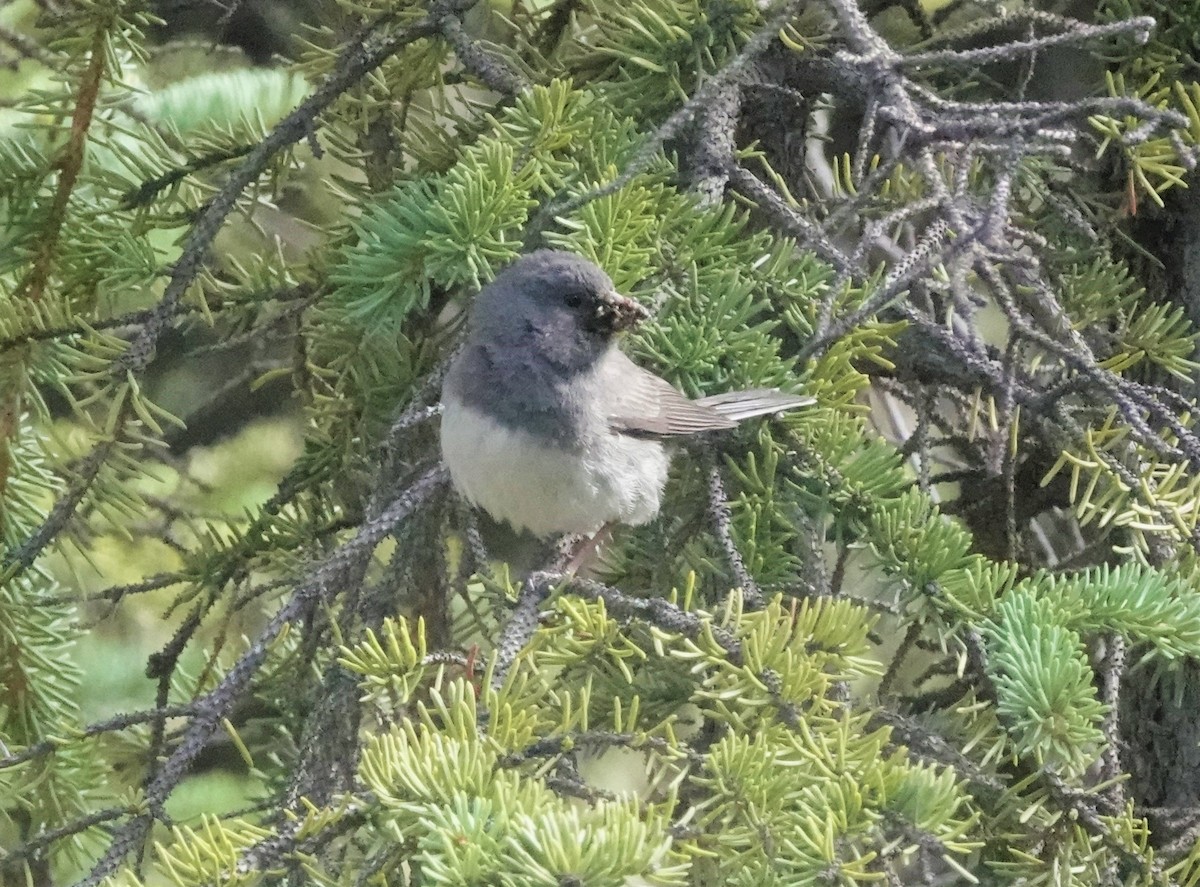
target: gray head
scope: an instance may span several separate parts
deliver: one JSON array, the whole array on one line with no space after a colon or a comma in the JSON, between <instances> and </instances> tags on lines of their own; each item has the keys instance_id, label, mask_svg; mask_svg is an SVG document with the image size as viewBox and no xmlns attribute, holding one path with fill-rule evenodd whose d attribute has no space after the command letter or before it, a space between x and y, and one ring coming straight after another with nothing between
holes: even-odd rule
<instances>
[{"instance_id":1,"label":"gray head","mask_svg":"<svg viewBox=\"0 0 1200 887\"><path fill-rule=\"evenodd\" d=\"M573 364L596 357L607 348L614 333L635 325L648 315L639 304L617 293L611 280L605 272L587 259L563 251L539 250L522 257L504 270L478 294L470 314L470 335L474 341L537 350L553 361Z\"/></svg>"}]
</instances>

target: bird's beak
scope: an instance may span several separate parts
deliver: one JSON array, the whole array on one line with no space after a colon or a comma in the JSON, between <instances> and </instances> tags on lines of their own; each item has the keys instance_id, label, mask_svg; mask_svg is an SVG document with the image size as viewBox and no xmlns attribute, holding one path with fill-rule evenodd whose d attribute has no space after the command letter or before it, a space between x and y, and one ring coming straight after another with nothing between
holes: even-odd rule
<instances>
[{"instance_id":1,"label":"bird's beak","mask_svg":"<svg viewBox=\"0 0 1200 887\"><path fill-rule=\"evenodd\" d=\"M637 302L614 291L610 291L601 296L596 309L596 321L598 326L617 332L635 327L650 316L649 311Z\"/></svg>"}]
</instances>

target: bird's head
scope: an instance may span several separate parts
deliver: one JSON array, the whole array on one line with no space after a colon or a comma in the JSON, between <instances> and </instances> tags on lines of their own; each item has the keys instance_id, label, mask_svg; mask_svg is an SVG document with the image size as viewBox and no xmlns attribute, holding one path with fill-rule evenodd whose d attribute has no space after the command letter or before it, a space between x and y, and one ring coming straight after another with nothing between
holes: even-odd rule
<instances>
[{"instance_id":1,"label":"bird's head","mask_svg":"<svg viewBox=\"0 0 1200 887\"><path fill-rule=\"evenodd\" d=\"M544 330L566 338L582 337L605 341L616 333L633 327L648 317L646 309L635 301L618 293L608 275L591 261L571 253L553 250L539 250L524 256L506 268L477 297L473 315L478 325Z\"/></svg>"}]
</instances>

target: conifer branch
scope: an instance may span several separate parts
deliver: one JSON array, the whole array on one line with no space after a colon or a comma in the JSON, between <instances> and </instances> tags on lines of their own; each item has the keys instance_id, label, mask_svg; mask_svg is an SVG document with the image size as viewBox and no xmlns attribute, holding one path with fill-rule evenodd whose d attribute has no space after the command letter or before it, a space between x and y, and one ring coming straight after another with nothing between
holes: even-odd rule
<instances>
[{"instance_id":1,"label":"conifer branch","mask_svg":"<svg viewBox=\"0 0 1200 887\"><path fill-rule=\"evenodd\" d=\"M776 40L780 27L791 19L800 4L799 0L781 0L770 16L733 59L719 71L705 81L701 87L646 138L616 177L602 185L572 197L560 197L544 205L530 225L530 234L539 234L555 218L569 215L588 204L619 191L648 169L665 142L677 136L704 109L721 105L721 96L728 100L727 89L752 76L753 67L760 56L769 50Z\"/></svg>"},{"instance_id":2,"label":"conifer branch","mask_svg":"<svg viewBox=\"0 0 1200 887\"><path fill-rule=\"evenodd\" d=\"M1123 866L1132 871L1143 871L1153 879L1167 885L1175 885L1175 880L1164 875L1161 864L1156 861L1150 861L1134 853L1112 834L1112 830L1102 817L1111 813L1100 809L1103 799L1092 793L1074 788L1065 781L1060 774L1044 769L1040 775L1055 799L1065 809L1070 810L1075 820L1082 824L1087 831L1101 840L1111 851ZM1115 878L1113 883L1120 883Z\"/></svg>"},{"instance_id":3,"label":"conifer branch","mask_svg":"<svg viewBox=\"0 0 1200 887\"><path fill-rule=\"evenodd\" d=\"M111 317L89 320L85 328L82 324L56 325L29 329L16 335L0 339L0 352L10 351L27 344L69 339L83 334L87 331L132 330L138 328L149 319L152 309L140 309ZM174 317L179 318L210 315L215 316L245 308L249 305L265 305L275 301L288 305L271 323L278 323L311 304L314 295L312 285L300 284L289 289L263 294L253 294L245 300L233 301L210 300L205 306L182 304L177 305ZM250 338L260 333L253 329L245 335ZM222 347L232 347L226 342Z\"/></svg>"},{"instance_id":4,"label":"conifer branch","mask_svg":"<svg viewBox=\"0 0 1200 887\"><path fill-rule=\"evenodd\" d=\"M39 249L53 249L42 297L1 315L5 401L0 406L0 491L8 550L0 593L0 660L12 644L34 716L3 719L0 787L49 786L14 840L38 881L84 831L114 825L89 886L143 857L183 887L244 876L362 884L396 870L451 884L526 877L680 884L763 877L927 883L998 863L1006 877L1040 878L1048 863L1105 880L1189 880L1197 864L1189 847L1171 870L1149 864L1193 808L1140 806L1144 751L1128 741L1140 674L1200 661L1194 560L1176 547L1199 543L1200 447L1186 386L1196 372L1194 318L1139 291L1152 277L1120 259L1133 242L1108 178L1130 182L1124 205L1187 181L1195 166L1200 86L1162 96L1136 67L1170 78L1179 69L1143 37L1152 0L1134 0L1138 19L1091 24L1029 10L1001 17L961 4L927 15L911 1L756 4L676 4L517 6L503 29L475 30L462 2L434 0L352 36L315 92L264 137L250 124L205 129L198 158L162 137L177 121L110 106L144 124L131 133L101 113L86 134L93 216L71 210L56 246L34 238L57 191L42 153L0 138L0 194L33 274ZM620 534L601 583L548 569L528 577L512 607L470 513L448 514L445 468L412 469L434 457L438 391L453 342L439 324L520 249L554 225L545 240L587 254L661 310L634 341L638 356L690 392L799 383L820 397L820 408L761 426L746 446L674 477L661 520ZM134 451L175 438L150 400L167 331L212 307L222 339L191 352L226 366L203 377L200 399L268 364L303 397L304 450L265 505L233 515L208 503L223 490L180 454ZM104 577L118 619L140 593L176 585L173 634L150 660L159 707L82 727L46 707L74 699L62 631L73 596L45 552L57 541L102 556L118 531L168 547L142 579ZM249 809L174 826L152 853L146 840L181 785L248 699L263 700L286 747L264 753L252 732L230 737L268 778L272 798ZM241 209L258 238L271 230L245 196L269 178L277 193L327 171L343 213L292 216L326 239L304 257L230 242L228 274L208 271ZM85 756L151 734L143 807L71 794ZM1101 48L1109 67L1108 98L1034 100L1050 53ZM93 448L64 466L45 429L58 404L41 386L108 418ZM589 783L579 750L645 760L646 788L633 800ZM173 707L179 664L205 628L214 636L192 702ZM161 234L177 235L180 215L157 207L204 193L161 291ZM88 67L93 24L81 15L60 44L77 71ZM142 461L180 484L175 492L141 490ZM150 309L99 319L117 289ZM96 286L87 310L57 299L65 287ZM120 91L126 56L114 51L104 93ZM68 84L46 106L79 110L78 85ZM136 23L109 28L138 57ZM491 649L489 687L479 687L477 649ZM283 155L305 140L322 165ZM242 618L260 627L234 651ZM214 191L193 174L219 167ZM1125 562L1134 544L1155 567ZM212 96L186 80L177 95ZM763 601L760 585L793 593Z\"/></svg>"},{"instance_id":5,"label":"conifer branch","mask_svg":"<svg viewBox=\"0 0 1200 887\"><path fill-rule=\"evenodd\" d=\"M60 60L29 37L9 27L0 27L0 42L4 42L14 49L21 58L35 60L51 67L59 64ZM15 63L12 67L16 67Z\"/></svg>"},{"instance_id":6,"label":"conifer branch","mask_svg":"<svg viewBox=\"0 0 1200 887\"><path fill-rule=\"evenodd\" d=\"M1111 783L1107 791L1108 795L1107 802L1112 809L1122 809L1125 804L1125 793L1122 783L1123 773L1121 749L1123 745L1120 728L1120 693L1126 665L1126 646L1124 638L1112 632L1104 637L1104 658L1100 675L1102 683L1100 698L1108 708L1102 729L1105 737L1105 747L1102 753L1102 779Z\"/></svg>"},{"instance_id":7,"label":"conifer branch","mask_svg":"<svg viewBox=\"0 0 1200 887\"><path fill-rule=\"evenodd\" d=\"M90 812L56 828L45 830L36 836L15 847L5 850L5 862L9 864L19 860L27 860L37 858L45 853L46 849L54 845L57 841L77 835L99 825L117 820L129 815L128 807L109 807Z\"/></svg>"},{"instance_id":8,"label":"conifer branch","mask_svg":"<svg viewBox=\"0 0 1200 887\"><path fill-rule=\"evenodd\" d=\"M153 359L156 344L178 310L181 299L201 271L215 237L247 187L257 179L279 152L309 136L318 115L355 83L404 46L434 33L437 24L429 17L386 36L369 36L348 46L325 81L250 152L201 211L185 239L179 259L173 264L165 290L157 305L150 309L114 370L114 379L139 378ZM79 506L100 470L118 444L116 439L100 442L79 464L65 494L57 500L40 528L2 562L3 578L8 580L29 567L48 543L61 531ZM113 426L121 430L133 409L128 397ZM97 87L102 69L96 69Z\"/></svg>"},{"instance_id":9,"label":"conifer branch","mask_svg":"<svg viewBox=\"0 0 1200 887\"><path fill-rule=\"evenodd\" d=\"M970 370L969 379L984 379L992 390L1024 408L1035 410L1046 394L1030 380L1017 379L1002 362L976 350L979 343L957 340L937 329L941 322L904 303L913 287L937 266L963 263L982 278L1021 335L1050 350L1106 398L1115 401L1141 443L1160 455L1186 459L1195 466L1199 437L1134 383L1106 368L1079 343L1061 344L1052 331L1040 329L1014 301L1005 273L1019 274L1020 286L1037 286L1040 305L1050 317L1064 314L1053 291L1020 252L1020 241L1034 239L1033 233L995 225L1008 216L1008 201L1017 159L1074 139L1077 126L1068 125L1094 113L1134 113L1123 101L1019 102L1005 107L1011 114L984 114L981 107L947 101L907 78L905 60L914 57L892 50L876 34L854 2L830 0L850 47L835 56L834 63L857 71L843 80L865 90L872 119L864 121L864 134L899 128L914 152L930 197L904 206L891 217L866 225L855 249L847 255L828 246L829 240L786 204L784 198L727 157L731 183L840 272L823 305L815 335L801 349L802 360L817 356L877 313L895 311L941 341L943 354ZM932 211L938 213L863 304L835 320L829 315L835 298L845 284L866 279L870 252L881 232ZM983 213L947 189L931 148L963 154L981 143L999 155L999 183ZM1150 21L1136 19L1103 26L1058 22L1063 31L1047 37L1007 43L985 52L987 59L1020 57L1060 43L1083 44L1126 34L1142 40ZM1147 121L1136 138L1187 125L1181 115L1141 104L1135 112ZM978 58L941 51L917 57L923 65ZM1168 444L1143 417L1147 413L1172 431L1177 444ZM960 306L967 315L973 310L965 297ZM1200 547L1200 535L1192 533L1192 544ZM1149 495L1145 504L1158 508Z\"/></svg>"},{"instance_id":10,"label":"conifer branch","mask_svg":"<svg viewBox=\"0 0 1200 887\"><path fill-rule=\"evenodd\" d=\"M750 609L759 609L764 605L765 599L759 586L747 567L733 537L731 525L731 515L724 484L719 467L714 460L708 471L708 512L714 534L720 543L731 568L746 605Z\"/></svg>"},{"instance_id":11,"label":"conifer branch","mask_svg":"<svg viewBox=\"0 0 1200 887\"><path fill-rule=\"evenodd\" d=\"M617 589L592 580L573 577L565 587L569 592L585 599L603 601L608 612L614 615L640 619L665 631L675 633L689 639L696 639L708 631L733 664L740 664L742 656L741 646L737 639L726 630L679 607L662 598L639 598L631 596Z\"/></svg>"},{"instance_id":12,"label":"conifer branch","mask_svg":"<svg viewBox=\"0 0 1200 887\"><path fill-rule=\"evenodd\" d=\"M165 710L157 708L148 710L122 713L106 720L87 725L80 731L79 739L91 738L107 733L123 731L132 726L150 722L161 717L187 717L193 712L193 705L168 706ZM20 751L0 758L0 770L15 766L53 753L62 748L64 743L58 739L46 739L30 745Z\"/></svg>"},{"instance_id":13,"label":"conifer branch","mask_svg":"<svg viewBox=\"0 0 1200 887\"><path fill-rule=\"evenodd\" d=\"M162 816L162 805L186 774L189 766L249 686L273 643L286 626L300 618L316 604L327 602L344 589L342 583L374 549L376 545L444 485L447 477L444 467L438 466L423 474L389 505L363 523L354 536L309 570L299 582L288 601L276 612L247 649L213 689L192 703L192 715L177 744L144 789L149 812L134 816L116 831L108 849L77 887L94 887L115 871L125 857L141 846L154 820Z\"/></svg>"},{"instance_id":14,"label":"conifer branch","mask_svg":"<svg viewBox=\"0 0 1200 887\"><path fill-rule=\"evenodd\" d=\"M514 96L528 88L529 84L523 75L513 66L496 54L485 50L465 32L461 18L462 11L471 5L462 1L439 0L434 5L431 15L439 31L455 51L456 57L470 73L491 89L504 96Z\"/></svg>"},{"instance_id":15,"label":"conifer branch","mask_svg":"<svg viewBox=\"0 0 1200 887\"><path fill-rule=\"evenodd\" d=\"M504 624L500 630L495 644L496 662L492 672L492 685L497 688L503 685L516 659L532 638L538 626L538 616L541 605L553 589L552 583L563 582L564 576L542 572L534 572L523 582L515 605L509 613Z\"/></svg>"},{"instance_id":16,"label":"conifer branch","mask_svg":"<svg viewBox=\"0 0 1200 887\"><path fill-rule=\"evenodd\" d=\"M1076 45L1086 42L1099 42L1111 37L1130 37L1139 44L1147 42L1156 23L1152 17L1137 17L1107 24L1091 25L1069 20L1060 20L1063 31L1059 33L1010 42L1002 45L977 49L951 49L907 54L897 59L902 66L917 69L930 66L969 66L1010 59L1018 55L1032 55L1049 48L1062 45Z\"/></svg>"},{"instance_id":17,"label":"conifer branch","mask_svg":"<svg viewBox=\"0 0 1200 887\"><path fill-rule=\"evenodd\" d=\"M241 145L200 156L160 176L142 182L137 188L127 191L120 204L121 209L134 209L151 204L158 195L185 181L188 177L202 171L246 156L254 149L254 145Z\"/></svg>"},{"instance_id":18,"label":"conifer branch","mask_svg":"<svg viewBox=\"0 0 1200 887\"><path fill-rule=\"evenodd\" d=\"M29 271L17 290L18 295L36 302L40 300L51 273L53 260L67 215L67 209L84 161L89 131L106 68L108 35L102 27L97 27L93 35L88 64L81 76L67 140L61 155L55 162L59 175L54 198L48 211L38 250Z\"/></svg>"},{"instance_id":19,"label":"conifer branch","mask_svg":"<svg viewBox=\"0 0 1200 887\"><path fill-rule=\"evenodd\" d=\"M298 107L277 124L267 136L251 150L199 213L184 242L179 259L173 264L165 291L122 359L123 366L136 374L144 370L152 358L154 347L180 301L204 265L214 239L246 188L258 179L278 153L310 136L319 116L350 87L405 46L436 32L436 22L431 18L424 18L385 36L368 33L362 40L353 42L343 51L330 74ZM374 25L379 29L385 22L385 18Z\"/></svg>"},{"instance_id":20,"label":"conifer branch","mask_svg":"<svg viewBox=\"0 0 1200 887\"><path fill-rule=\"evenodd\" d=\"M65 492L54 503L42 524L21 545L7 552L0 561L0 582L11 581L31 567L45 548L66 526L83 500L97 476L117 445L114 438L97 443L84 457L76 462ZM123 425L129 406L120 413L120 420Z\"/></svg>"}]
</instances>

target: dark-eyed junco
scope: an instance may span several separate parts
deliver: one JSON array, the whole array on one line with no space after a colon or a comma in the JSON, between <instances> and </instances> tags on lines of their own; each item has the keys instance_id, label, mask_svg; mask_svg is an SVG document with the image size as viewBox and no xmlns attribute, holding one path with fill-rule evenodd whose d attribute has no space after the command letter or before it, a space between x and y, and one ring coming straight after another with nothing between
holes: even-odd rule
<instances>
[{"instance_id":1,"label":"dark-eyed junco","mask_svg":"<svg viewBox=\"0 0 1200 887\"><path fill-rule=\"evenodd\" d=\"M808 405L814 398L765 389L738 391L691 400L661 378L637 366L617 347L616 334L648 316L642 305L617 293L610 278L592 262L567 252L543 250L521 257L479 292L470 311L465 345L454 359L444 383L441 446L454 485L464 497L496 518L540 536L568 533L592 533L610 522L645 524L658 512L670 458L665 439L732 427L747 418Z\"/></svg>"}]
</instances>

